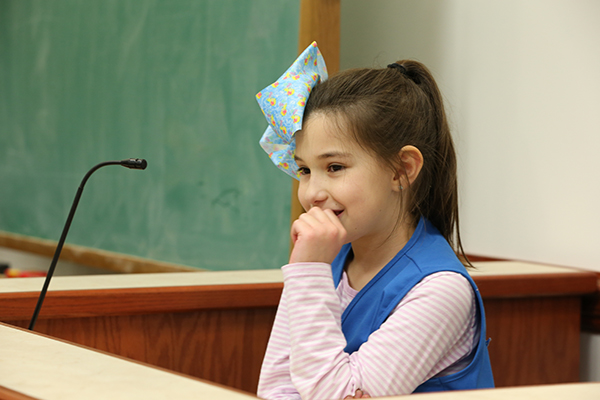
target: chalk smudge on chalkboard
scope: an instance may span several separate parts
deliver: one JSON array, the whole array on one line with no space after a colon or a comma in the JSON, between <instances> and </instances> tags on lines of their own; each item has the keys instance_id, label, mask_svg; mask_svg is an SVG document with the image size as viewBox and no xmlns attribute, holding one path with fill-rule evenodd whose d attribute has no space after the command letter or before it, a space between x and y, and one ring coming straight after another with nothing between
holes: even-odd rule
<instances>
[{"instance_id":1,"label":"chalk smudge on chalkboard","mask_svg":"<svg viewBox=\"0 0 600 400\"><path fill-rule=\"evenodd\" d=\"M232 210L239 213L238 200L241 194L239 190L234 188L230 188L232 189L227 189L222 191L211 203L212 207L217 206Z\"/></svg>"}]
</instances>

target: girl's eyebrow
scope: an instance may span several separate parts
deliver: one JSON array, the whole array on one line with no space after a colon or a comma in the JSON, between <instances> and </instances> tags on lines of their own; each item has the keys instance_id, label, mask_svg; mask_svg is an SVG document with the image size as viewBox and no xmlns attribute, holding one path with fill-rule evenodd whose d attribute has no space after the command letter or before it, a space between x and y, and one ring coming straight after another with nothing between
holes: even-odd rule
<instances>
[{"instance_id":1,"label":"girl's eyebrow","mask_svg":"<svg viewBox=\"0 0 600 400\"><path fill-rule=\"evenodd\" d=\"M318 159L339 158L350 158L351 154L350 153L342 152L337 152L333 151L335 152L329 152L318 155L317 158ZM294 157L296 161L303 161L302 158L301 158L296 155Z\"/></svg>"}]
</instances>

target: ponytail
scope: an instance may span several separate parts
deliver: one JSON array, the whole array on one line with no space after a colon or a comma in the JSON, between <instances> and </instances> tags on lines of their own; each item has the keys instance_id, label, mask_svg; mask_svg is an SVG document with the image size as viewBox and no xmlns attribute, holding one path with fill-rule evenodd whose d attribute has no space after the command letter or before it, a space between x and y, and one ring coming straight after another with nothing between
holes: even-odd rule
<instances>
[{"instance_id":1,"label":"ponytail","mask_svg":"<svg viewBox=\"0 0 600 400\"><path fill-rule=\"evenodd\" d=\"M455 249L460 242L458 233L455 241L455 231L458 227L458 196L456 156L441 94L430 72L423 64L413 61L400 61L395 64L401 65L407 70L406 74L427 97L430 109L426 116L432 131L430 142L431 154L425 155L425 167L430 177L423 176L423 182L414 188L413 196L414 202L412 209L430 220Z\"/></svg>"}]
</instances>

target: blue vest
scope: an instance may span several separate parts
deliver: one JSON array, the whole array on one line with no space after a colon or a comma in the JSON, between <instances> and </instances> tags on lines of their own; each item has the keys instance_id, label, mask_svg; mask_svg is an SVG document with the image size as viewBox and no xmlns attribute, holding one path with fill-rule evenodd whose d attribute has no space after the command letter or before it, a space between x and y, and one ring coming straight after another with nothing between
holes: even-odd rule
<instances>
[{"instance_id":1,"label":"blue vest","mask_svg":"<svg viewBox=\"0 0 600 400\"><path fill-rule=\"evenodd\" d=\"M463 275L470 283L476 295L477 301L477 317L480 328L480 338L470 364L462 370L447 376L432 378L420 385L414 392L423 392L449 390L460 390L495 387L487 347L490 341L485 339L486 331L486 323L482 298L474 282L445 239L433 225L422 217L415 231L408 243L356 296L350 303L342 315L342 329L347 342L346 352L351 353L357 350L368 338L371 333L377 330L407 293L426 276L441 271L451 271ZM351 244L346 244L342 249L332 264L333 279L336 287L339 285L348 255L351 251Z\"/></svg>"}]
</instances>

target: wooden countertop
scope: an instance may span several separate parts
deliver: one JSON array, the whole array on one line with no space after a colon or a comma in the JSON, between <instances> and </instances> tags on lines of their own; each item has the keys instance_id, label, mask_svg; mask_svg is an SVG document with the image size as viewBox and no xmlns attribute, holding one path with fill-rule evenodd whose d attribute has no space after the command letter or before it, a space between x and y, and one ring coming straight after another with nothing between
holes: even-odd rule
<instances>
[{"instance_id":1,"label":"wooden countertop","mask_svg":"<svg viewBox=\"0 0 600 400\"><path fill-rule=\"evenodd\" d=\"M110 315L112 311L120 313L173 312L215 308L275 307L278 303L283 285L281 270L273 270L157 273L73 276L57 276L53 278L39 318L44 317ZM561 267L510 261L487 261L474 263L476 269L470 272L484 298L563 295L580 295L598 291L596 273ZM45 278L13 278L0 280L0 317L5 321L30 318Z\"/></svg>"},{"instance_id":2,"label":"wooden countertop","mask_svg":"<svg viewBox=\"0 0 600 400\"><path fill-rule=\"evenodd\" d=\"M101 400L109 399L144 400L173 398L178 399L212 399L235 400L251 399L256 397L230 389L114 356L6 325L0 323L0 352L2 359L0 366L0 386L4 388L36 398L48 400L68 400L72 399ZM4 398L2 394L0 389L0 398Z\"/></svg>"},{"instance_id":3,"label":"wooden countertop","mask_svg":"<svg viewBox=\"0 0 600 400\"><path fill-rule=\"evenodd\" d=\"M271 269L269 270L232 271L211 271L160 273L123 274L71 276L59 276L53 277L50 287L51 291L76 290L121 289L128 288L173 287L221 285L260 284L283 283L281 269ZM538 279L545 275L567 279L574 277L591 277L596 273L570 268L512 261L488 261L472 263L477 268L468 272L477 281L485 281L491 278L495 279L532 277ZM0 293L39 291L43 284L44 278L13 278L0 280Z\"/></svg>"}]
</instances>

